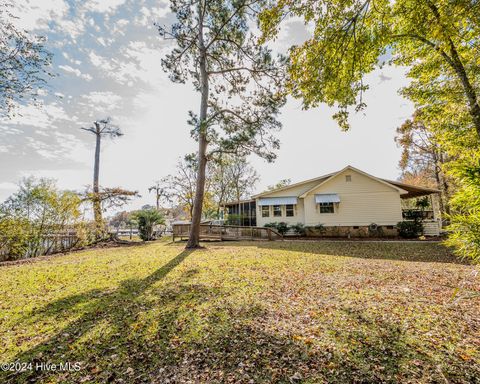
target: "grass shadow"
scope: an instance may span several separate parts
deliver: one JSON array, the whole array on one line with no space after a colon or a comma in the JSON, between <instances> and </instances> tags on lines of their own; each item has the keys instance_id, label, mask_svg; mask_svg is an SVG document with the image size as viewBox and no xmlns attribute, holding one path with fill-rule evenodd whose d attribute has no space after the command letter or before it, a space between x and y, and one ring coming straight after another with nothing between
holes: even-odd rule
<instances>
[{"instance_id":1,"label":"grass shadow","mask_svg":"<svg viewBox=\"0 0 480 384\"><path fill-rule=\"evenodd\" d=\"M49 317L61 320L64 315L78 314L77 318L43 342L16 355L12 362L31 362L34 366L44 362L60 363L71 362L82 362L82 369L78 372L54 372L46 370L34 369L23 372L7 372L5 379L1 380L2 383L47 382L53 377L70 377L66 382L76 382L81 375L87 383L92 373L102 382L112 381L119 375L124 375L125 371L119 371L102 359L102 355L109 353L114 355L117 348L129 364L137 365L142 348L141 337L137 340L131 339L132 327L141 315L151 307L150 303L142 297L156 283L161 280L193 252L185 250L148 276L143 279L132 279L122 281L117 289L104 291L96 289L83 294L73 295L50 303L31 314L33 322ZM193 301L201 301L212 293L198 287L194 292L186 286L166 287L162 300L174 308L186 300ZM166 316L171 324L175 319L174 309ZM125 353L133 347L136 353ZM129 345L127 351L121 345ZM101 376L96 374L102 372Z\"/></svg>"},{"instance_id":2,"label":"grass shadow","mask_svg":"<svg viewBox=\"0 0 480 384\"><path fill-rule=\"evenodd\" d=\"M460 259L453 254L451 249L439 243L425 242L426 243L412 242L399 243L389 242L348 242L321 240L319 241L299 241L264 241L242 242L225 242L221 245L226 245L234 247L249 246L273 250L290 251L321 255L343 256L367 259L378 259L402 261L451 263L469 265L468 261ZM212 247L218 246L218 244L211 244Z\"/></svg>"},{"instance_id":3,"label":"grass shadow","mask_svg":"<svg viewBox=\"0 0 480 384\"><path fill-rule=\"evenodd\" d=\"M480 371L469 362L463 362L448 351L443 350L426 353L413 344L411 331L381 313L374 313L360 306L340 306L330 311L335 311L335 322L326 322L328 316L306 317L293 303L279 309L268 309L256 295L248 296L241 284L229 287L225 284L203 285L197 277L203 272L195 263L173 279L164 278L194 251L183 251L160 268L144 278L124 280L115 290L93 290L57 300L32 313L33 320L58 319L76 314L75 319L43 342L16 355L13 361L28 362L82 362L80 372L29 371L5 376L0 382L8 384L33 382L38 383L182 383L187 382L210 383L370 383L437 382L448 381L462 383L474 382ZM233 246L250 245L270 247L282 245L282 243L228 243ZM307 252L326 254L323 249L311 249Z\"/></svg>"}]
</instances>

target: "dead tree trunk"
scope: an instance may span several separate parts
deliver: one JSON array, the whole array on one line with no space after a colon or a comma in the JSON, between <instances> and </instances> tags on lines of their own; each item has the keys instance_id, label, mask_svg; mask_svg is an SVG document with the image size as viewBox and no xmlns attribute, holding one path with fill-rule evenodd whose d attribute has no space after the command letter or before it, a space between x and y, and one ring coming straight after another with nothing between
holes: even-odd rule
<instances>
[{"instance_id":1,"label":"dead tree trunk","mask_svg":"<svg viewBox=\"0 0 480 384\"><path fill-rule=\"evenodd\" d=\"M93 204L93 208L94 218L97 234L98 236L103 229L103 222L99 189L99 176L100 158L101 140L101 136L100 125L97 123L95 123L96 133L96 142L95 153L94 166L93 189L93 198L92 200Z\"/></svg>"}]
</instances>

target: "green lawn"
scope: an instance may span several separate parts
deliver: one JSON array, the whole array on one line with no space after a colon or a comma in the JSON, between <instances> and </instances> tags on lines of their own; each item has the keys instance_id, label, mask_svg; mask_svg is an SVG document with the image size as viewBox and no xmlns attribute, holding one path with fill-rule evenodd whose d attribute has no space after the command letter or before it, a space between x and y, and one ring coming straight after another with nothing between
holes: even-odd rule
<instances>
[{"instance_id":1,"label":"green lawn","mask_svg":"<svg viewBox=\"0 0 480 384\"><path fill-rule=\"evenodd\" d=\"M475 383L480 379L480 302L471 293L480 288L472 266L457 263L443 246L433 243L290 242L209 243L206 250L191 252L183 250L184 244L172 244L164 241L145 245L84 251L30 263L0 267L0 362L81 363L78 371L42 371L31 368L20 374L7 373L0 377L0 383L34 382L41 383L214 383L218 382L251 383L271 382L338 383Z\"/></svg>"}]
</instances>

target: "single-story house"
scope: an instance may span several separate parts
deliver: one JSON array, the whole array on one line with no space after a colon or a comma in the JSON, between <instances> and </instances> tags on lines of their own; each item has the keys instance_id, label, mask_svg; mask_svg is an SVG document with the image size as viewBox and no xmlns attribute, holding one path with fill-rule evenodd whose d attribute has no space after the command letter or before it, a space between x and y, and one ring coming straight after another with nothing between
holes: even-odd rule
<instances>
[{"instance_id":1,"label":"single-story house","mask_svg":"<svg viewBox=\"0 0 480 384\"><path fill-rule=\"evenodd\" d=\"M404 219L401 200L425 196L432 196L438 193L438 190L405 184L400 182L378 178L351 166L347 166L340 171L258 194L247 200L226 204L227 215L241 216L238 224L250 226L254 225L259 226L274 222L285 222L289 224L300 223L312 229L317 228L325 234L335 236L363 236L383 234L393 236L397 234L396 224ZM431 198L432 208L424 217L424 232L429 235L438 235L441 226L437 199Z\"/></svg>"}]
</instances>

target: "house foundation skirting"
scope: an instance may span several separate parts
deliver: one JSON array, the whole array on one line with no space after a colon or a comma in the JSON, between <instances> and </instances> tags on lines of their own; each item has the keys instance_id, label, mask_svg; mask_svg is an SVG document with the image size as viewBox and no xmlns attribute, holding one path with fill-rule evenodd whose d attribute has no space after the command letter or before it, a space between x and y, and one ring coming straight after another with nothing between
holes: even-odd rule
<instances>
[{"instance_id":1,"label":"house foundation skirting","mask_svg":"<svg viewBox=\"0 0 480 384\"><path fill-rule=\"evenodd\" d=\"M306 227L306 237L354 237L361 238L376 237L374 238L383 237L397 237L399 233L395 225L379 225L375 226L353 226L325 226L321 227L317 226L313 227Z\"/></svg>"}]
</instances>

